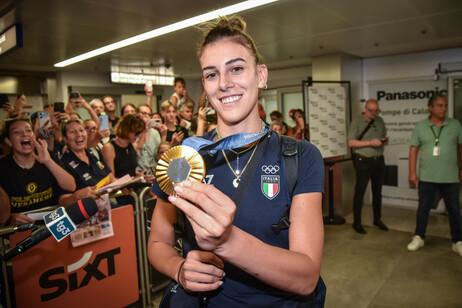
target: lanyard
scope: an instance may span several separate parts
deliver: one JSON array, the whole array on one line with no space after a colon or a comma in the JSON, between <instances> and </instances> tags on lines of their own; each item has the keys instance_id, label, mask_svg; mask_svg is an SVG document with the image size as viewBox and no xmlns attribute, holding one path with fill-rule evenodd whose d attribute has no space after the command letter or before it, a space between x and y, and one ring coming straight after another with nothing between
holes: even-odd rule
<instances>
[{"instance_id":1,"label":"lanyard","mask_svg":"<svg viewBox=\"0 0 462 308\"><path fill-rule=\"evenodd\" d=\"M269 130L269 126L265 125L264 131L260 133L241 133L229 136L225 138L221 139L216 142L199 137L191 137L184 140L182 144L193 148L197 151L202 150L209 150L213 154L217 151L226 150L243 147L256 141L265 135Z\"/></svg>"},{"instance_id":2,"label":"lanyard","mask_svg":"<svg viewBox=\"0 0 462 308\"><path fill-rule=\"evenodd\" d=\"M435 138L435 146L438 146L439 142L439 140L442 130L444 126L442 125L440 128L438 135L438 137L436 134L433 128L433 126L430 126L430 128Z\"/></svg>"}]
</instances>

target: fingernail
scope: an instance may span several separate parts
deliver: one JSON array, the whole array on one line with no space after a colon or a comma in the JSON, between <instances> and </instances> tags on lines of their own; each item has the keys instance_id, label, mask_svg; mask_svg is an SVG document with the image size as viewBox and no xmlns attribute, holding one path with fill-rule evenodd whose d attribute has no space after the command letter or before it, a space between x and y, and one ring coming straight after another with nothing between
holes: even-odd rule
<instances>
[{"instance_id":1,"label":"fingernail","mask_svg":"<svg viewBox=\"0 0 462 308\"><path fill-rule=\"evenodd\" d=\"M191 187L192 185L193 184L189 181L186 181L182 182L183 186L186 187Z\"/></svg>"},{"instance_id":2,"label":"fingernail","mask_svg":"<svg viewBox=\"0 0 462 308\"><path fill-rule=\"evenodd\" d=\"M177 198L171 195L168 197L169 202L174 203L175 203L176 199Z\"/></svg>"},{"instance_id":3,"label":"fingernail","mask_svg":"<svg viewBox=\"0 0 462 308\"><path fill-rule=\"evenodd\" d=\"M176 186L175 184L174 189L177 193L181 193L183 190L183 188L181 186L177 185Z\"/></svg>"},{"instance_id":4,"label":"fingernail","mask_svg":"<svg viewBox=\"0 0 462 308\"><path fill-rule=\"evenodd\" d=\"M220 286L224 283L223 282L221 279L219 282L219 286Z\"/></svg>"}]
</instances>

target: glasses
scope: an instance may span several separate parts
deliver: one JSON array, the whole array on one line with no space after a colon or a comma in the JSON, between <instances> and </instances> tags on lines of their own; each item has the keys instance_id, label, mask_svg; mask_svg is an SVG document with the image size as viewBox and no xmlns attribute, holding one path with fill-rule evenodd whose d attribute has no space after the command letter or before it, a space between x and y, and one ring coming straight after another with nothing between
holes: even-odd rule
<instances>
[{"instance_id":1,"label":"glasses","mask_svg":"<svg viewBox=\"0 0 462 308\"><path fill-rule=\"evenodd\" d=\"M116 103L113 101L115 100L112 100L104 102L105 105L112 104Z\"/></svg>"},{"instance_id":2,"label":"glasses","mask_svg":"<svg viewBox=\"0 0 462 308\"><path fill-rule=\"evenodd\" d=\"M141 115L146 116L147 115L151 117L153 115L151 113L145 112L139 112Z\"/></svg>"},{"instance_id":3,"label":"glasses","mask_svg":"<svg viewBox=\"0 0 462 308\"><path fill-rule=\"evenodd\" d=\"M97 131L97 128L95 127L85 127L85 130L90 131Z\"/></svg>"},{"instance_id":4,"label":"glasses","mask_svg":"<svg viewBox=\"0 0 462 308\"><path fill-rule=\"evenodd\" d=\"M382 111L380 109L367 109L367 111L371 113L376 113L378 114Z\"/></svg>"}]
</instances>

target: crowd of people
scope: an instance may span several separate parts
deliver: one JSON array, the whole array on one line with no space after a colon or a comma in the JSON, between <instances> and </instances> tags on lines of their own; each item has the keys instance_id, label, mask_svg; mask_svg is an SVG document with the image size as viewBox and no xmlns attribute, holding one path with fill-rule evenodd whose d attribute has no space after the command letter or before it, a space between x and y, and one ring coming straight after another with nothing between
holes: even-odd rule
<instances>
[{"instance_id":1,"label":"crowd of people","mask_svg":"<svg viewBox=\"0 0 462 308\"><path fill-rule=\"evenodd\" d=\"M265 112L258 102L259 90L266 87L267 71L251 39L244 30L245 24L239 17L228 20L224 17L218 22L228 33L223 39L219 36L214 38L217 43L204 43L199 60L207 69L203 70L204 90L196 104L187 92L184 78L175 79L172 95L159 106L159 113L152 112L153 94L152 87L145 86L146 103L139 105L125 103L119 108L116 100L111 95L93 99L88 103L79 92L69 93L67 104L57 103L33 113L26 113L21 109L26 103L27 97L22 95L12 103L6 103L3 108L8 114L2 128L0 169L7 175L0 179L0 223L13 224L33 223L27 212L47 206L65 206L87 197L98 199L101 195L97 188L128 175L132 178L140 178L152 188L151 196L157 198L149 244L150 261L159 271L173 279L188 292L209 291L213 301L225 303L228 296L237 299L232 289L237 288L255 293L254 301L264 298L271 305L281 300L281 296L294 305L324 301L325 287L319 276L323 242L321 197L323 189L323 167L321 153L305 139L300 145L300 158L306 161L299 173L298 182L290 192L286 184L275 190L274 176L281 177L282 183L286 181L285 170L276 166L281 153L278 134L293 136L300 140L309 138L303 110L292 110L290 115L296 124L293 128L282 122L282 114L276 110L271 113L271 125L267 124ZM192 136L204 136L204 139L225 138L237 133L259 136L251 142L244 138L232 148L226 148L216 157L217 161L208 160L208 183L184 183L183 190L177 190L177 199L171 199L160 190L155 175L156 162L164 152ZM197 232L202 239L205 235L196 228L197 222L181 204L187 202L202 203L189 195L207 194L213 194L207 196L227 209L226 235L220 235L219 245L209 245L209 240L187 243L186 238ZM241 204L231 202L232 191L226 182L231 171L234 188L238 187L241 179L251 176L258 180L265 174L269 182L264 184L272 188L271 192L261 193L257 202L244 197ZM183 211L194 228L193 233L184 236L184 255L179 257L172 243L175 233L172 228L176 213L175 207ZM242 245L246 243L260 247L238 262L237 255L223 253L220 247ZM269 227L284 216L291 221L290 245L287 227L276 233ZM268 201L274 205L264 221L256 215ZM227 75L229 83L225 89L215 83L219 74ZM201 287L193 277L203 267L210 272L200 279ZM255 163L264 165L253 171L245 171L255 154ZM123 195L112 206L130 203ZM210 216L209 207L201 203L202 215ZM220 92L228 96L229 103L221 103ZM261 259L257 252L261 249L267 252L267 258ZM254 181L252 191L259 191L260 183ZM89 116L82 120L80 115L83 108ZM237 37L239 41L227 40L227 35ZM211 225L224 222L216 217ZM131 193L126 187L122 192L126 195ZM243 281L252 276L250 285ZM225 271L228 278L222 287ZM266 270L276 266L277 270L273 272ZM234 241L226 237L234 233ZM241 94L228 94L235 90Z\"/></svg>"},{"instance_id":2,"label":"crowd of people","mask_svg":"<svg viewBox=\"0 0 462 308\"><path fill-rule=\"evenodd\" d=\"M245 23L240 17L221 18L204 28L203 40L198 49L204 89L197 103L187 93L185 79L175 78L172 95L159 106L159 113L152 112L153 94L152 87L146 87L146 104L125 103L118 111L116 100L109 96L92 99L89 104L78 92L69 93L67 104L57 103L31 114L23 113L26 95L19 95L13 104L7 103L2 107L8 114L2 128L0 169L5 176L0 177L0 223L15 225L35 222L25 213L47 206L65 206L87 197L97 199L101 196L96 188L128 175L152 186L151 197L157 198L148 245L149 261L162 273L173 280L164 294L163 307L185 307L199 303L215 306L323 307L326 289L320 275L324 234L321 205L324 186L324 166L321 153L309 140L309 130L303 109L291 109L289 115L295 125L291 127L286 124L280 111L271 111L269 125L264 108L258 101L259 92L266 87L268 72L252 39L245 30ZM462 129L458 122L446 117L447 99L441 95L429 100L430 117L418 124L411 140L409 182L420 189L416 234L407 248L412 252L423 246L430 207L437 191L443 194L449 212L454 251L462 255L459 198L459 181L462 177L460 166ZM384 121L378 116L379 106L376 100L367 100L364 112L352 121L348 136L348 145L353 148L356 183L354 199L354 230L362 235L367 233L361 223L362 202L368 181L372 182L374 225L386 232L389 228L381 221L381 193L384 162L383 152L388 140ZM207 174L205 182L185 181L174 187L174 194L168 195L161 188L155 176L157 161L171 146L179 145L190 136L201 136L205 143L220 146L215 153L197 148L204 160ZM280 160L284 153L280 135L293 137L299 150L296 156L301 161L295 174ZM419 180L416 171L417 152L428 165L421 164ZM175 246L178 235L182 240L183 255L179 255ZM90 116L82 121L78 111L82 107ZM127 204L131 201L121 196L117 204ZM295 176L296 180L291 188L289 178ZM129 195L130 189L124 188L123 193Z\"/></svg>"},{"instance_id":3,"label":"crowd of people","mask_svg":"<svg viewBox=\"0 0 462 308\"><path fill-rule=\"evenodd\" d=\"M213 125L214 118L206 119L205 107L199 108L198 116L193 114L194 102L186 101L177 105L169 101L163 102L160 113L152 113L152 91L146 91L146 103L136 106L130 103L121 105L119 118L114 98L110 96L92 99L88 104L79 92L70 93L67 104L59 103L44 106L43 110L32 112L24 112L23 108L27 103L27 97L23 94L17 97L14 102L6 102L2 108L7 114L1 126L0 159L1 170L6 175L1 178L0 189L1 223L14 225L35 222L24 213L57 205L65 206L85 197L100 198L96 187L110 183L127 174L133 177L142 177L144 183L153 184L156 164L162 153L189 136L205 134L208 126ZM82 120L79 112L79 108L87 110L88 118ZM129 194L131 190L124 190L124 194ZM180 78L178 82L184 84L184 80Z\"/></svg>"},{"instance_id":4,"label":"crowd of people","mask_svg":"<svg viewBox=\"0 0 462 308\"><path fill-rule=\"evenodd\" d=\"M44 106L43 110L31 113L24 112L23 107L27 102L27 98L23 93L12 103L6 102L2 108L8 114L2 124L1 131L0 153L2 169L19 177L8 178L4 177L0 187L2 210L1 223L16 224L34 221L21 213L49 206L66 205L86 197L98 198L97 184L108 184L127 174L133 177L141 177L149 184L153 183L156 164L161 155L172 146L180 143L189 136L201 136L217 127L217 115L212 106L208 104L204 91L200 97L198 107L187 93L184 79L176 77L171 97L160 105L160 113L152 113L152 102L153 92L146 89L146 103L138 105L126 103L121 106L118 114L116 101L110 96L92 99L88 104L79 92L70 93L67 104L59 103ZM287 135L302 139L308 136L305 124L302 110L290 110L290 114L296 125L290 128L282 119L282 113L276 110L270 113L271 129L281 135ZM85 109L89 117L82 120L78 108ZM18 137L19 142L13 143L12 134ZM43 172L39 167L46 168L47 172ZM107 126L104 126L104 121L106 116ZM127 195L131 190L123 190ZM60 173L66 174L61 178Z\"/></svg>"}]
</instances>

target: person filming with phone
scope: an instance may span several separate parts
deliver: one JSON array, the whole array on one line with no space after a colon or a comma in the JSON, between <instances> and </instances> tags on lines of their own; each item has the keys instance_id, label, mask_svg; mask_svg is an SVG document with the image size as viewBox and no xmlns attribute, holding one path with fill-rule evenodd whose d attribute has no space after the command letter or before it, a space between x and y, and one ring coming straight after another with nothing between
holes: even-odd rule
<instances>
[{"instance_id":1,"label":"person filming with phone","mask_svg":"<svg viewBox=\"0 0 462 308\"><path fill-rule=\"evenodd\" d=\"M166 139L161 141L171 142L173 146L174 145L189 137L188 130L184 127L176 124L177 118L177 108L172 102L168 101L164 101L161 106L161 112L163 117L164 123L167 128L167 132Z\"/></svg>"},{"instance_id":2,"label":"person filming with phone","mask_svg":"<svg viewBox=\"0 0 462 308\"><path fill-rule=\"evenodd\" d=\"M387 231L388 229L381 219L382 195L383 173L384 175L385 166L383 154L384 146L388 144L388 139L386 136L386 128L383 119L378 115L380 111L378 102L374 99L370 99L365 103L364 112L352 121L348 135L348 145L354 150L353 161L356 174L356 180L353 204L354 220L353 229L362 235L367 233L361 222L361 212L363 199L368 182L371 180L373 203L373 211L374 219L373 224L382 230Z\"/></svg>"}]
</instances>

